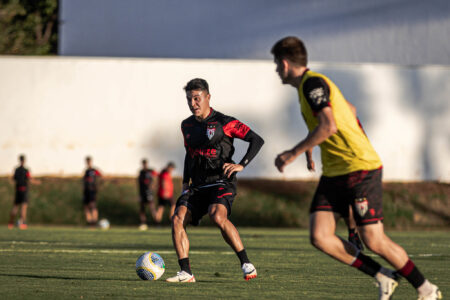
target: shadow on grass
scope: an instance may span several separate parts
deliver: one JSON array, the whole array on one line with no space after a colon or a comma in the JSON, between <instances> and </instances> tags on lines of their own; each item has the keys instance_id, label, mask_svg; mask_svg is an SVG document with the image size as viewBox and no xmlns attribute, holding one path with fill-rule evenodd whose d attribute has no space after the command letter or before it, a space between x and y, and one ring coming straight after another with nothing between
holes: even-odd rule
<instances>
[{"instance_id":1,"label":"shadow on grass","mask_svg":"<svg viewBox=\"0 0 450 300\"><path fill-rule=\"evenodd\" d=\"M72 277L64 276L44 275L40 275L20 274L10 274L0 273L0 276L13 277L33 278L36 279L50 279L71 280L86 280L93 281L97 280L118 281L136 281L138 280L132 279L122 279L102 278L82 277Z\"/></svg>"}]
</instances>

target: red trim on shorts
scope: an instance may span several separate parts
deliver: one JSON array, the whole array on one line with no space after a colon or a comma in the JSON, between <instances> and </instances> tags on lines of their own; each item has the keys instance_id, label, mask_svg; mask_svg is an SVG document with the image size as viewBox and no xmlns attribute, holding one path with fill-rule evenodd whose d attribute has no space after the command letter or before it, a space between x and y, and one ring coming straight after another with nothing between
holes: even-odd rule
<instances>
[{"instance_id":1,"label":"red trim on shorts","mask_svg":"<svg viewBox=\"0 0 450 300\"><path fill-rule=\"evenodd\" d=\"M228 195L232 195L232 193L225 193L219 196L217 196L217 198L221 198Z\"/></svg>"},{"instance_id":2,"label":"red trim on shorts","mask_svg":"<svg viewBox=\"0 0 450 300\"><path fill-rule=\"evenodd\" d=\"M332 206L330 205L324 205L322 206L316 206L315 209L332 208Z\"/></svg>"},{"instance_id":3,"label":"red trim on shorts","mask_svg":"<svg viewBox=\"0 0 450 300\"><path fill-rule=\"evenodd\" d=\"M371 219L361 220L361 223L366 223L376 221L383 220L383 218L375 218Z\"/></svg>"}]
</instances>

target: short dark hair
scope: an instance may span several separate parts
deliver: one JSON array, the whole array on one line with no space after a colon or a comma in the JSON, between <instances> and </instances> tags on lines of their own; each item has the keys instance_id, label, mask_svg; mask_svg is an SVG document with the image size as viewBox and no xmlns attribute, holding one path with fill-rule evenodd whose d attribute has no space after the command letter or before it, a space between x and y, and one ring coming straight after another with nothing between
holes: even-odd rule
<instances>
[{"instance_id":1,"label":"short dark hair","mask_svg":"<svg viewBox=\"0 0 450 300\"><path fill-rule=\"evenodd\" d=\"M209 95L209 87L207 81L203 79L199 78L196 78L189 81L184 88L184 89L186 92L196 90L200 90L207 91Z\"/></svg>"},{"instance_id":2,"label":"short dark hair","mask_svg":"<svg viewBox=\"0 0 450 300\"><path fill-rule=\"evenodd\" d=\"M171 162L168 163L167 167L170 167L175 168L175 163L171 161Z\"/></svg>"},{"instance_id":3,"label":"short dark hair","mask_svg":"<svg viewBox=\"0 0 450 300\"><path fill-rule=\"evenodd\" d=\"M287 59L291 61L296 64L303 66L307 66L308 59L307 56L307 51L303 41L296 37L292 36L288 36L280 40L272 47L271 52L276 60Z\"/></svg>"},{"instance_id":4,"label":"short dark hair","mask_svg":"<svg viewBox=\"0 0 450 300\"><path fill-rule=\"evenodd\" d=\"M142 163L147 163L147 159L143 158L145 159L142 159Z\"/></svg>"},{"instance_id":5,"label":"short dark hair","mask_svg":"<svg viewBox=\"0 0 450 300\"><path fill-rule=\"evenodd\" d=\"M87 161L91 161L92 160L91 156L86 156L85 160Z\"/></svg>"},{"instance_id":6,"label":"short dark hair","mask_svg":"<svg viewBox=\"0 0 450 300\"><path fill-rule=\"evenodd\" d=\"M26 161L25 160L25 155L21 154L19 157L19 160L22 162Z\"/></svg>"}]
</instances>

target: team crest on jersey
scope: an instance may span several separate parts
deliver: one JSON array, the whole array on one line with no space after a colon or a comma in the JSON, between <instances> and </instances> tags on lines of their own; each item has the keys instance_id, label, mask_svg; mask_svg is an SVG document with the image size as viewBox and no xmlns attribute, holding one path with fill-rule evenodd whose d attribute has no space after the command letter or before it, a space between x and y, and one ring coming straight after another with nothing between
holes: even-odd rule
<instances>
[{"instance_id":1,"label":"team crest on jersey","mask_svg":"<svg viewBox=\"0 0 450 300\"><path fill-rule=\"evenodd\" d=\"M207 134L208 139L211 140L213 137L215 133L216 128L214 126L208 125L206 134Z\"/></svg>"},{"instance_id":2,"label":"team crest on jersey","mask_svg":"<svg viewBox=\"0 0 450 300\"><path fill-rule=\"evenodd\" d=\"M366 213L368 210L368 201L365 197L363 198L359 198L355 199L355 206L358 213L362 218Z\"/></svg>"}]
</instances>

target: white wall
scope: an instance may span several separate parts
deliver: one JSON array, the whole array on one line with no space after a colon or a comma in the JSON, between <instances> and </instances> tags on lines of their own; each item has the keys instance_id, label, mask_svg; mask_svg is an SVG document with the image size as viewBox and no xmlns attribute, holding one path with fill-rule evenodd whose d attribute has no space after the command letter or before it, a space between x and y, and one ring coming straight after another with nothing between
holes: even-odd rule
<instances>
[{"instance_id":1,"label":"white wall","mask_svg":"<svg viewBox=\"0 0 450 300\"><path fill-rule=\"evenodd\" d=\"M0 57L0 174L9 175L17 162L17 156L21 153L27 154L29 166L33 174L79 175L84 167L84 156L93 155L94 162L104 173L114 175L135 175L140 165L140 158L147 157L153 167L160 168L171 159L178 165L177 173L181 175L184 153L180 122L190 115L182 88L193 77L203 77L210 83L213 108L236 117L263 136L266 142L260 154L240 176L280 178L309 178L319 176L307 172L303 156L282 175L276 172L273 163L275 155L292 146L305 136L306 128L301 118L295 89L281 85L274 71L275 67L271 61L145 59ZM419 180L428 179L450 181L450 106L448 96L450 92L450 67L425 66L415 68L376 64L317 64L310 64L312 69L323 72L336 82L348 99L355 104L366 131L384 163L386 180ZM246 144L239 142L235 160L240 160ZM319 161L319 154L317 149L314 154Z\"/></svg>"},{"instance_id":2,"label":"white wall","mask_svg":"<svg viewBox=\"0 0 450 300\"><path fill-rule=\"evenodd\" d=\"M271 59L269 52L274 42L287 35L300 36L306 43L312 61L337 62L371 62L403 64L407 65L440 64L450 65L450 0L378 0L374 1L348 0L244 0L105 0L60 0L59 54L81 56L159 57L174 58L226 58Z\"/></svg>"}]
</instances>

